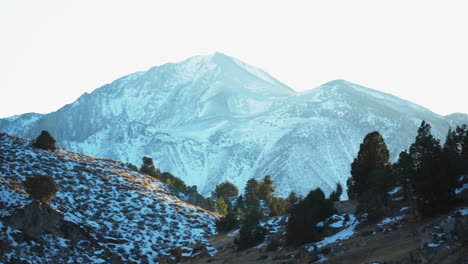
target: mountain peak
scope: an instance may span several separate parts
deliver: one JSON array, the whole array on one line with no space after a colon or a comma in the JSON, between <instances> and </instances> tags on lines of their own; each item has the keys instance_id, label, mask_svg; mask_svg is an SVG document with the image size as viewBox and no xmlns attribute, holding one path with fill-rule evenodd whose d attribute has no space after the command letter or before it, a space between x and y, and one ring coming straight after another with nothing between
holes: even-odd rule
<instances>
[{"instance_id":1,"label":"mountain peak","mask_svg":"<svg viewBox=\"0 0 468 264\"><path fill-rule=\"evenodd\" d=\"M330 81L322 85L322 86L327 85L335 85L348 84L352 84L352 83L343 79L337 79Z\"/></svg>"},{"instance_id":2,"label":"mountain peak","mask_svg":"<svg viewBox=\"0 0 468 264\"><path fill-rule=\"evenodd\" d=\"M225 54L219 52L215 52L210 54L204 55L199 55L190 57L181 62L177 63L169 63L172 64L178 65L181 64L213 64L218 65L226 63L233 62L234 58Z\"/></svg>"},{"instance_id":3,"label":"mountain peak","mask_svg":"<svg viewBox=\"0 0 468 264\"><path fill-rule=\"evenodd\" d=\"M180 69L178 72L189 77L192 80L202 75L213 74L217 76L217 82L224 84L224 88L232 89L238 92L243 88L250 91L250 93L259 93L259 92L268 97L269 95L282 96L294 94L296 92L262 70L246 63L238 59L219 52L215 52L210 54L191 57L180 63L171 64Z\"/></svg>"},{"instance_id":4,"label":"mountain peak","mask_svg":"<svg viewBox=\"0 0 468 264\"><path fill-rule=\"evenodd\" d=\"M374 96L374 97L378 97L383 99L383 96L388 97L394 97L393 95L389 94L370 88L361 85L342 79L337 79L328 82L318 87L319 90L332 91L339 91L348 93L353 92L357 92Z\"/></svg>"},{"instance_id":5,"label":"mountain peak","mask_svg":"<svg viewBox=\"0 0 468 264\"><path fill-rule=\"evenodd\" d=\"M330 81L323 84L318 87L322 87L326 88L330 87L334 87L347 88L356 88L354 87L366 88L362 86L352 82L342 79L336 79L331 81Z\"/></svg>"}]
</instances>

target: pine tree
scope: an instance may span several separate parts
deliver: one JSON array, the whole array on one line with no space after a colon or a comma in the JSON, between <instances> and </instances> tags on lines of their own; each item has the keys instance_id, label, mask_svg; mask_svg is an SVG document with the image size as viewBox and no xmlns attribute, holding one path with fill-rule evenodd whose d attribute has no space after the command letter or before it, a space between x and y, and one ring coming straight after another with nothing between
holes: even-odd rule
<instances>
[{"instance_id":1,"label":"pine tree","mask_svg":"<svg viewBox=\"0 0 468 264\"><path fill-rule=\"evenodd\" d=\"M268 201L271 197L275 191L275 188L273 184L273 181L270 175L266 175L263 179L259 186L259 192L258 197L261 201L262 200Z\"/></svg>"},{"instance_id":2,"label":"pine tree","mask_svg":"<svg viewBox=\"0 0 468 264\"><path fill-rule=\"evenodd\" d=\"M322 235L320 231L316 226L317 223L324 220L332 215L336 213L333 203L330 199L326 199L322 190L319 188L312 191L301 201L295 205L291 213L286 229L287 233L286 234L287 243L291 245L300 245L306 243L314 242L320 240Z\"/></svg>"},{"instance_id":3,"label":"pine tree","mask_svg":"<svg viewBox=\"0 0 468 264\"><path fill-rule=\"evenodd\" d=\"M393 184L393 179L391 174L391 170L387 169L376 169L371 171L368 181L370 188L364 193L359 197L359 203L356 209L356 213L360 216L367 215L367 220L375 220L379 219L391 210L387 208L388 192Z\"/></svg>"},{"instance_id":4,"label":"pine tree","mask_svg":"<svg viewBox=\"0 0 468 264\"><path fill-rule=\"evenodd\" d=\"M286 201L283 199L279 197L273 197L269 199L270 215L271 217L278 216L282 216L286 214L287 210Z\"/></svg>"},{"instance_id":5,"label":"pine tree","mask_svg":"<svg viewBox=\"0 0 468 264\"><path fill-rule=\"evenodd\" d=\"M252 178L247 181L247 182L244 193L245 196L244 201L247 209L253 206L258 207L259 205L259 184L257 180L253 178Z\"/></svg>"},{"instance_id":6,"label":"pine tree","mask_svg":"<svg viewBox=\"0 0 468 264\"><path fill-rule=\"evenodd\" d=\"M415 172L414 159L406 150L401 152L399 156L399 160L394 164L392 172L396 180L398 185L402 186L404 200L406 200L413 195L413 190L411 184L411 179L414 179Z\"/></svg>"},{"instance_id":7,"label":"pine tree","mask_svg":"<svg viewBox=\"0 0 468 264\"><path fill-rule=\"evenodd\" d=\"M457 186L459 176L464 173L466 164L463 159L464 143L468 130L466 126L457 127L455 130L449 130L443 147L441 147L438 139L435 139L431 132L431 126L423 120L417 134L415 141L410 147L409 152L402 152L398 161L394 167L393 174L399 175L399 182L403 187L404 197L416 197L416 203L418 211L424 216L428 216L436 214L444 210L457 199L454 192Z\"/></svg>"},{"instance_id":8,"label":"pine tree","mask_svg":"<svg viewBox=\"0 0 468 264\"><path fill-rule=\"evenodd\" d=\"M366 135L358 153L358 157L354 161L351 166L351 178L348 179L348 196L352 199L357 199L369 189L369 176L373 170L384 169L389 168L389 152L383 138L382 137L379 132L375 131Z\"/></svg>"},{"instance_id":9,"label":"pine tree","mask_svg":"<svg viewBox=\"0 0 468 264\"><path fill-rule=\"evenodd\" d=\"M212 193L212 197L215 198L221 198L221 197L225 199L234 199L238 194L238 188L233 184L231 182L225 181L225 182L218 184L215 189Z\"/></svg>"},{"instance_id":10,"label":"pine tree","mask_svg":"<svg viewBox=\"0 0 468 264\"><path fill-rule=\"evenodd\" d=\"M351 178L348 179L348 194L351 199L357 199L359 203L357 209L357 213L361 215L367 214L369 220L378 218L383 215L387 199L387 193L394 184L393 174L391 174L391 166L389 162L389 152L383 138L378 131L367 134L363 142L360 146L358 156L351 165Z\"/></svg>"},{"instance_id":11,"label":"pine tree","mask_svg":"<svg viewBox=\"0 0 468 264\"><path fill-rule=\"evenodd\" d=\"M228 214L228 205L224 199L222 198L224 197L220 197L215 203L215 205L219 214L224 216Z\"/></svg>"},{"instance_id":12,"label":"pine tree","mask_svg":"<svg viewBox=\"0 0 468 264\"><path fill-rule=\"evenodd\" d=\"M214 204L212 200L208 198L207 201L208 205L207 206L209 211L216 212L216 209Z\"/></svg>"},{"instance_id":13,"label":"pine tree","mask_svg":"<svg viewBox=\"0 0 468 264\"><path fill-rule=\"evenodd\" d=\"M336 188L330 195L330 200L335 201L339 201L343 191L342 187L340 183L337 183L337 187Z\"/></svg>"},{"instance_id":14,"label":"pine tree","mask_svg":"<svg viewBox=\"0 0 468 264\"><path fill-rule=\"evenodd\" d=\"M260 220L264 217L257 206L251 206L246 216L245 220L240 229L238 238L236 238L234 242L240 251L241 250L249 248L259 244L264 240L266 235L268 232L265 228L260 225Z\"/></svg>"},{"instance_id":15,"label":"pine tree","mask_svg":"<svg viewBox=\"0 0 468 264\"><path fill-rule=\"evenodd\" d=\"M468 173L468 127L467 125L463 125L461 126L457 126L456 130L455 131L456 135L457 149L459 153L460 157L459 161L461 164L461 169L463 174Z\"/></svg>"},{"instance_id":16,"label":"pine tree","mask_svg":"<svg viewBox=\"0 0 468 264\"><path fill-rule=\"evenodd\" d=\"M33 144L33 146L38 148L46 150L55 151L56 149L56 142L55 140L48 131L44 130L43 130L39 136L38 136Z\"/></svg>"},{"instance_id":17,"label":"pine tree","mask_svg":"<svg viewBox=\"0 0 468 264\"><path fill-rule=\"evenodd\" d=\"M464 173L468 173L468 129L467 132L464 137L462 145L462 154L461 154L463 165L464 163Z\"/></svg>"},{"instance_id":18,"label":"pine tree","mask_svg":"<svg viewBox=\"0 0 468 264\"><path fill-rule=\"evenodd\" d=\"M462 154L463 148L463 142L465 131L461 127L457 127L456 131L449 130L446 139L445 143L442 149L441 158L441 166L444 171L447 178L447 188L448 188L454 191L457 186L459 177L463 174L465 170L465 166L463 160ZM455 201L455 196L454 192L449 191L451 192L449 200Z\"/></svg>"},{"instance_id":19,"label":"pine tree","mask_svg":"<svg viewBox=\"0 0 468 264\"><path fill-rule=\"evenodd\" d=\"M242 195L240 195L237 199L236 204L235 211L240 212L244 212L245 210L245 205L244 200Z\"/></svg>"},{"instance_id":20,"label":"pine tree","mask_svg":"<svg viewBox=\"0 0 468 264\"><path fill-rule=\"evenodd\" d=\"M234 212L230 212L224 217L223 217L216 221L216 228L218 232L227 232L239 227L239 220L237 216Z\"/></svg>"},{"instance_id":21,"label":"pine tree","mask_svg":"<svg viewBox=\"0 0 468 264\"><path fill-rule=\"evenodd\" d=\"M415 175L414 184L415 193L417 200L417 208L423 216L430 216L436 214L448 206L449 202L448 198L450 195L447 191L449 192L447 177L441 166L441 149L435 149L433 153L421 157L419 161L419 165Z\"/></svg>"},{"instance_id":22,"label":"pine tree","mask_svg":"<svg viewBox=\"0 0 468 264\"><path fill-rule=\"evenodd\" d=\"M431 156L437 149L440 149L440 142L437 138L436 140L431 133L431 128L430 124L429 124L424 121L423 120L419 128L418 127L418 132L414 143L410 147L409 153L414 160L414 164L416 169L420 168L422 160L427 157Z\"/></svg>"},{"instance_id":23,"label":"pine tree","mask_svg":"<svg viewBox=\"0 0 468 264\"><path fill-rule=\"evenodd\" d=\"M453 133L450 131L447 138L446 149L444 154L438 140L434 138L431 132L431 126L423 121L418 131L415 141L410 148L410 154L413 160L414 177L410 179L416 197L417 207L420 213L424 216L428 216L436 214L445 209L450 204L454 187L448 173L445 162L448 162L444 156L448 157L455 153Z\"/></svg>"},{"instance_id":24,"label":"pine tree","mask_svg":"<svg viewBox=\"0 0 468 264\"><path fill-rule=\"evenodd\" d=\"M296 203L300 201L299 197L297 197L296 193L293 191L291 191L286 200L286 210L289 214L292 211Z\"/></svg>"}]
</instances>

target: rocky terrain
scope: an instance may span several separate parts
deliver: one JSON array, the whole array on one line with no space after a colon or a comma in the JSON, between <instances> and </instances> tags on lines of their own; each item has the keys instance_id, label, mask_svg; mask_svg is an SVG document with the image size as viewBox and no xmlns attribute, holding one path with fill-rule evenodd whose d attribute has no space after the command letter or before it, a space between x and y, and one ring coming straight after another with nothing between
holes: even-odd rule
<instances>
[{"instance_id":1,"label":"rocky terrain","mask_svg":"<svg viewBox=\"0 0 468 264\"><path fill-rule=\"evenodd\" d=\"M218 215L187 203L174 196L173 191L153 178L137 173L132 165L113 160L95 158L61 148L53 152L34 148L31 141L0 133L0 253L0 263L327 263L465 263L468 259L467 249L468 225L468 177L461 177L459 187L455 192L461 201L441 215L423 219L416 215L413 202L402 200L402 189L398 187L388 193L393 211L391 215L377 221L369 222L355 216L356 205L354 201L341 201L334 203L338 213L317 224L325 235L321 241L296 247L287 246L285 242L285 227L289 216L266 218L260 224L268 230L265 241L255 247L240 251L233 245L239 230L217 234L214 223ZM25 192L21 183L28 175L46 174L53 176L60 185L59 191L50 204L40 204Z\"/></svg>"},{"instance_id":2,"label":"rocky terrain","mask_svg":"<svg viewBox=\"0 0 468 264\"><path fill-rule=\"evenodd\" d=\"M218 249L217 255L210 257L194 257L182 259L182 263L292 263L344 263L406 264L425 263L442 263L446 264L467 263L468 259L468 206L466 202L450 209L447 213L434 217L422 220L415 216L412 209L408 204L402 203L399 212L395 212L394 216L385 218L376 222L361 222L353 216L355 205L349 201L337 202L338 214L331 217L323 223L325 236L322 241L298 247L290 247L285 245L285 218L271 219L263 224L271 230L265 242L253 248L242 251L238 251L233 243L238 231L213 236L209 242ZM462 191L468 194L468 187Z\"/></svg>"},{"instance_id":3,"label":"rocky terrain","mask_svg":"<svg viewBox=\"0 0 468 264\"><path fill-rule=\"evenodd\" d=\"M31 141L0 133L0 263L157 263L174 262L173 250L181 246L203 248L206 254L213 254L217 251L208 243L208 238L215 233L214 222L217 216L210 212L182 201L173 194L169 188L149 176L140 174L127 164L113 160L95 158L64 149L52 152L32 147ZM40 204L24 192L21 182L28 176L39 174L52 176L59 183L59 191L50 204Z\"/></svg>"}]
</instances>

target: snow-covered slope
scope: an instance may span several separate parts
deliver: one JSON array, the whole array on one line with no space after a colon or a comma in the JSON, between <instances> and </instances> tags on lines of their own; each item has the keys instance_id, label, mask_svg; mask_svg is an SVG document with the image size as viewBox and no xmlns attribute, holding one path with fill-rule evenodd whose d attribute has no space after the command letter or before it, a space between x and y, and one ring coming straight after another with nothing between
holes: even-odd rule
<instances>
[{"instance_id":1,"label":"snow-covered slope","mask_svg":"<svg viewBox=\"0 0 468 264\"><path fill-rule=\"evenodd\" d=\"M81 97L75 102L25 125L24 122L0 122L0 131L32 139L38 136L41 130L49 130L61 146L90 155L118 159L140 165L143 156L151 156L162 171L169 171L181 178L189 185L197 185L201 194L209 194L215 185L225 180L232 181L242 189L250 177L260 178L269 173L277 184L277 193L285 197L291 189L305 195L312 188L320 187L328 194L338 181L344 184L349 174L350 164L357 153L359 145L367 133L376 130L381 132L390 148L391 158L395 160L399 152L408 147L416 134L417 128L423 119L431 124L437 137L443 138L450 125L468 123L468 115L462 115L443 117L421 107L396 97L341 80L336 80L309 91L297 93L261 70L220 53L194 57L180 63L170 63L126 76Z\"/></svg>"},{"instance_id":2,"label":"snow-covered slope","mask_svg":"<svg viewBox=\"0 0 468 264\"><path fill-rule=\"evenodd\" d=\"M34 148L30 141L0 133L0 231L1 249L0 262L11 263L22 259L25 263L36 263L45 261L49 263L109 263L109 256L116 256L126 263L155 263L158 259L167 255L174 248L199 242L206 243L208 236L215 234L214 222L217 217L202 209L188 204L171 195L166 186L151 177L130 170L127 165L119 161L94 158L63 149L54 152L50 152ZM47 234L34 239L27 239L26 231L16 230L10 225L15 225L14 215L31 204L31 198L21 191L20 183L29 175L42 174L53 176L60 186L57 195L52 202L52 207L57 210L51 213L62 215L67 226L79 226L90 238L77 242L76 235L68 233L65 237ZM23 222L28 217L18 217ZM98 241L92 249L93 241ZM34 226L42 226L36 222Z\"/></svg>"}]
</instances>

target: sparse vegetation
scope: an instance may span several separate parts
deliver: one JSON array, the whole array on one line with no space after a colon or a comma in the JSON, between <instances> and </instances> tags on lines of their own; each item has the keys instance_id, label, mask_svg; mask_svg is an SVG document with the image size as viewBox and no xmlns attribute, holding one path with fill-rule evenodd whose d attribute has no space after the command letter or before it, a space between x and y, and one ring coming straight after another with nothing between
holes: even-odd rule
<instances>
[{"instance_id":1,"label":"sparse vegetation","mask_svg":"<svg viewBox=\"0 0 468 264\"><path fill-rule=\"evenodd\" d=\"M172 188L177 192L186 193L188 190L188 188L184 181L179 178L168 172L165 172L161 173L160 170L155 167L153 159L149 157L143 157L143 163L139 171L142 173L146 174L155 178L162 182L171 188Z\"/></svg>"}]
</instances>

